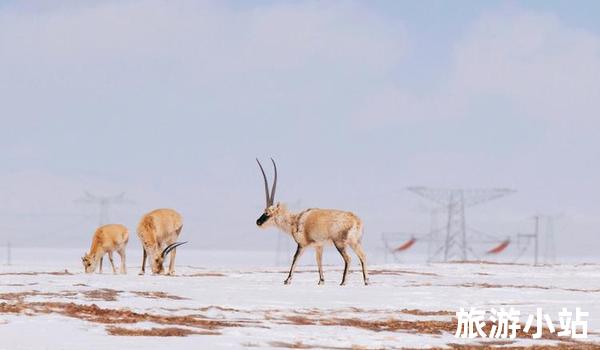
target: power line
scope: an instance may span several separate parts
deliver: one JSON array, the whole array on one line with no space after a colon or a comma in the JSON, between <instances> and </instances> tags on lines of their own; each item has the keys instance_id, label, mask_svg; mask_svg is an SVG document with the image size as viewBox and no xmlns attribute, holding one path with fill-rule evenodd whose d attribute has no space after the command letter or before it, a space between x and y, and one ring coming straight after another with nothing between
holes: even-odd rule
<instances>
[{"instance_id":1,"label":"power line","mask_svg":"<svg viewBox=\"0 0 600 350\"><path fill-rule=\"evenodd\" d=\"M119 204L134 204L135 202L131 200L125 198L125 193L123 192L117 195L109 196L100 196L91 194L86 191L83 197L74 201L77 203L97 205L99 209L99 226L104 225L110 222L109 210L112 205Z\"/></svg>"},{"instance_id":2,"label":"power line","mask_svg":"<svg viewBox=\"0 0 600 350\"><path fill-rule=\"evenodd\" d=\"M469 259L469 253L477 258L470 247L467 239L466 208L481 204L517 192L511 189L502 188L492 189L445 189L422 187L409 187L408 190L418 195L441 205L445 209L447 214L445 232L445 238L442 245L437 248L433 256L430 256L430 261L436 258L439 254L443 253L443 261L447 261L455 259L465 261Z\"/></svg>"}]
</instances>

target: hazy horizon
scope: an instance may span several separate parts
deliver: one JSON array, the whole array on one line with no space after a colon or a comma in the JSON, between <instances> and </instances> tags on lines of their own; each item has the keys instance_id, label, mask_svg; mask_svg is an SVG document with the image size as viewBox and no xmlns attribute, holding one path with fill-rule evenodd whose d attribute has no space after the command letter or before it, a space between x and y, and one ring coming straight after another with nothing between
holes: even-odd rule
<instances>
[{"instance_id":1,"label":"hazy horizon","mask_svg":"<svg viewBox=\"0 0 600 350\"><path fill-rule=\"evenodd\" d=\"M126 224L133 235L129 245L139 246L134 230L141 215L155 208L172 207L184 214L184 236L191 249L276 249L279 232L258 229L254 223L264 208L263 182L254 158L261 158L270 177L269 156L276 159L279 169L277 199L293 209L308 207L340 208L356 212L365 222L365 245L372 250L381 246L381 232L428 233L435 205L405 190L409 185L442 188L512 188L517 193L467 210L468 225L501 239L532 232L534 214L555 215L556 256L594 256L600 246L599 187L593 182L600 177L600 20L600 3L592 1L372 2L212 1L0 1L0 121L0 247L8 241L19 247L87 247L99 220L99 208L76 201L87 192L104 197L123 193L130 202L110 207L109 221Z\"/></svg>"}]
</instances>

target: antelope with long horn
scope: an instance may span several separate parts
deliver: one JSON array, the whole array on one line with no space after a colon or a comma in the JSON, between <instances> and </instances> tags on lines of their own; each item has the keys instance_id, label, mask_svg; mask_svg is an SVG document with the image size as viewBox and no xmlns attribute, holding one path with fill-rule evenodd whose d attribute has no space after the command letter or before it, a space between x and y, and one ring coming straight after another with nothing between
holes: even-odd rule
<instances>
[{"instance_id":1,"label":"antelope with long horn","mask_svg":"<svg viewBox=\"0 0 600 350\"><path fill-rule=\"evenodd\" d=\"M121 260L120 272L126 275L126 258L125 251L129 236L128 230L125 226L118 224L108 224L100 227L95 231L89 253L86 253L82 258L82 262L86 273L93 273L97 268L99 262L99 272L102 273L103 257L108 254L114 275L117 273L113 261L113 252L117 252L120 256Z\"/></svg>"},{"instance_id":2,"label":"antelope with long horn","mask_svg":"<svg viewBox=\"0 0 600 350\"><path fill-rule=\"evenodd\" d=\"M324 244L332 243L341 255L344 261L344 270L341 285L345 285L351 258L347 251L348 245L355 252L361 262L364 285L369 283L365 254L361 244L361 240L363 232L363 225L361 219L353 213L342 210L310 208L297 213L289 212L286 205L278 202L274 204L277 181L277 167L273 158L274 179L270 193L266 175L261 163L256 159L263 176L266 200L266 207L262 215L257 219L256 224L260 227L274 226L291 235L297 245L288 276L284 283L290 285L297 261L307 247L314 247L316 251L316 257L319 273L319 285L324 284L324 277L322 265L322 256Z\"/></svg>"},{"instance_id":3,"label":"antelope with long horn","mask_svg":"<svg viewBox=\"0 0 600 350\"><path fill-rule=\"evenodd\" d=\"M142 275L145 273L145 266L148 255L151 262L151 269L154 274L163 274L164 270L163 263L166 256L170 253L170 258L168 274L174 275L176 248L188 242L176 242L182 229L182 218L180 214L171 209L157 209L143 216L138 226L137 233L142 244L143 252L143 257L141 270L139 274Z\"/></svg>"}]
</instances>

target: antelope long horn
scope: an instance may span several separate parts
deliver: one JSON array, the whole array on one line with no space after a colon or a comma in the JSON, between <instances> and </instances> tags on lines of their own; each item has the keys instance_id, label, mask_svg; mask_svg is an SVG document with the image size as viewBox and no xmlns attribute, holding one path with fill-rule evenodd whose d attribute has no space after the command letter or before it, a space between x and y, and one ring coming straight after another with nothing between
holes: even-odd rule
<instances>
[{"instance_id":1,"label":"antelope long horn","mask_svg":"<svg viewBox=\"0 0 600 350\"><path fill-rule=\"evenodd\" d=\"M270 201L267 178L263 168L257 157L256 160L259 166L262 173L263 178L264 182L265 193L266 201L266 206L268 207L272 204Z\"/></svg>"},{"instance_id":2,"label":"antelope long horn","mask_svg":"<svg viewBox=\"0 0 600 350\"><path fill-rule=\"evenodd\" d=\"M277 169L275 161L271 158L274 168L274 180L271 191L270 198L270 204L272 205L274 202L276 189L277 181Z\"/></svg>"},{"instance_id":3,"label":"antelope long horn","mask_svg":"<svg viewBox=\"0 0 600 350\"><path fill-rule=\"evenodd\" d=\"M187 243L187 241L185 242L176 242L169 245L165 248L161 254L161 255L163 258L171 251L179 246L180 246Z\"/></svg>"}]
</instances>

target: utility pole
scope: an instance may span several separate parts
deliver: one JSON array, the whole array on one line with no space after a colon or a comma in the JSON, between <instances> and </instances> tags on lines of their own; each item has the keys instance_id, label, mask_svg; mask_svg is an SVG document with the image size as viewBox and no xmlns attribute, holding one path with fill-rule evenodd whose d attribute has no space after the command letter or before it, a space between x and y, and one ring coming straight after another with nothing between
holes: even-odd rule
<instances>
[{"instance_id":1,"label":"utility pole","mask_svg":"<svg viewBox=\"0 0 600 350\"><path fill-rule=\"evenodd\" d=\"M546 218L545 233L545 237L543 241L544 243L544 263L551 263L551 264L556 262L556 256L555 241L554 237L555 233L555 219L559 218L558 214L553 216L547 216Z\"/></svg>"},{"instance_id":2,"label":"utility pole","mask_svg":"<svg viewBox=\"0 0 600 350\"><path fill-rule=\"evenodd\" d=\"M7 265L10 266L11 264L11 243L9 240L7 243Z\"/></svg>"},{"instance_id":3,"label":"utility pole","mask_svg":"<svg viewBox=\"0 0 600 350\"><path fill-rule=\"evenodd\" d=\"M540 219L539 215L537 215L534 217L535 221L535 251L534 266L537 266L538 264L538 253L539 233L539 219Z\"/></svg>"},{"instance_id":4,"label":"utility pole","mask_svg":"<svg viewBox=\"0 0 600 350\"><path fill-rule=\"evenodd\" d=\"M538 254L539 232L539 225L540 215L536 215L533 217L534 221L534 232L531 234L518 234L518 238L526 238L528 239L533 238L534 240L534 266L538 266Z\"/></svg>"}]
</instances>

